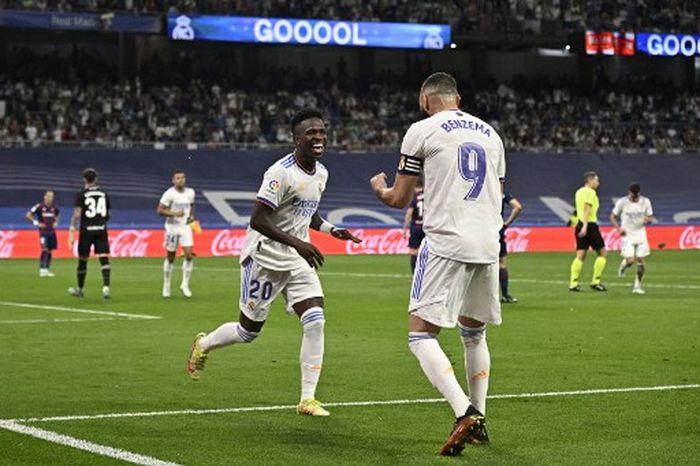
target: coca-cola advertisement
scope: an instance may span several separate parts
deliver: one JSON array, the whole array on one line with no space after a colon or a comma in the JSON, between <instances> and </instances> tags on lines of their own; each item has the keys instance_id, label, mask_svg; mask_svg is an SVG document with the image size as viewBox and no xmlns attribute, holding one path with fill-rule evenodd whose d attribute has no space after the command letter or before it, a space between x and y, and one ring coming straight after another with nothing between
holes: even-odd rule
<instances>
[{"instance_id":1,"label":"coca-cola advertisement","mask_svg":"<svg viewBox=\"0 0 700 466\"><path fill-rule=\"evenodd\" d=\"M324 254L337 255L361 255L365 254L380 255L405 254L409 251L407 243L400 228L358 228L349 230L363 241L359 244L338 240L325 233L311 231L311 240ZM509 253L538 252L573 251L575 247L574 229L565 227L512 227L505 230ZM160 257L164 255L163 241L164 231L153 229L125 229L109 231L112 257ZM239 256L245 242L245 228L230 229L206 229L194 236L194 250L199 257ZM652 249L700 249L700 226L647 226L649 242ZM0 259L40 257L39 234L32 230L0 230ZM58 230L58 249L53 256L58 258L77 257L77 252L68 248L68 234L66 230ZM620 245L620 235L612 227L602 227L601 232L609 250L618 250Z\"/></svg>"},{"instance_id":2,"label":"coca-cola advertisement","mask_svg":"<svg viewBox=\"0 0 700 466\"><path fill-rule=\"evenodd\" d=\"M679 249L700 249L700 228L696 228L695 226L687 226L683 231L680 236Z\"/></svg>"},{"instance_id":3,"label":"coca-cola advertisement","mask_svg":"<svg viewBox=\"0 0 700 466\"><path fill-rule=\"evenodd\" d=\"M403 233L401 229L384 229L380 230L374 229L370 230L364 229L351 230L352 234L363 241L356 243L349 241L345 242L345 250L348 255L367 254L408 254L408 241L403 237Z\"/></svg>"},{"instance_id":4,"label":"coca-cola advertisement","mask_svg":"<svg viewBox=\"0 0 700 466\"><path fill-rule=\"evenodd\" d=\"M236 256L240 255L245 243L245 230L228 230L221 230L216 233L209 249L211 255L216 257L221 256Z\"/></svg>"},{"instance_id":5,"label":"coca-cola advertisement","mask_svg":"<svg viewBox=\"0 0 700 466\"><path fill-rule=\"evenodd\" d=\"M15 257L14 250L15 252L15 246L14 239L18 236L18 232L14 231L0 231L0 258L10 258Z\"/></svg>"}]
</instances>

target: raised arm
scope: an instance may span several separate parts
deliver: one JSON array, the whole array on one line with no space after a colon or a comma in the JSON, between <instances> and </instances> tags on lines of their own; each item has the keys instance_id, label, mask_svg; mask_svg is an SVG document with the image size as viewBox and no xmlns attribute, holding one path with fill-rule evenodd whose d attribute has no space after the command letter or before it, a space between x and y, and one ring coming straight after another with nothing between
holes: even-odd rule
<instances>
[{"instance_id":1,"label":"raised arm","mask_svg":"<svg viewBox=\"0 0 700 466\"><path fill-rule=\"evenodd\" d=\"M388 187L386 181L387 175L382 172L371 178L370 183L373 190L378 199L388 206L399 209L406 208L411 202L417 181L417 176L397 174L392 187Z\"/></svg>"}]
</instances>

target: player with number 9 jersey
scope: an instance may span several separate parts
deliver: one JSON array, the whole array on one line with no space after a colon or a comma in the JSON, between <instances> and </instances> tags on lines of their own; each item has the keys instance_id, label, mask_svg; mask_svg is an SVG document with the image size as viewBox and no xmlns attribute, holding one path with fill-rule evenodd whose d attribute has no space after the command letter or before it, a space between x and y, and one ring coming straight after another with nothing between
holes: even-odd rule
<instances>
[{"instance_id":1,"label":"player with number 9 jersey","mask_svg":"<svg viewBox=\"0 0 700 466\"><path fill-rule=\"evenodd\" d=\"M476 263L493 263L498 260L499 248L498 235L503 223L500 213L502 200L501 182L505 175L505 154L502 140L492 127L478 118L460 110L447 110L413 124L406 133L401 148L400 174L418 174L422 167L424 174L424 212L423 226L432 254L463 262Z\"/></svg>"},{"instance_id":2,"label":"player with number 9 jersey","mask_svg":"<svg viewBox=\"0 0 700 466\"><path fill-rule=\"evenodd\" d=\"M429 381L437 388L453 409L456 419L452 433L439 452L444 455L458 455L467 443L488 443L485 421L486 398L490 372L490 355L486 340L486 323L501 324L501 312L498 291L499 231L504 223L501 216L502 186L506 169L504 147L501 138L489 124L459 108L460 100L455 79L447 73L438 72L431 75L423 83L419 97L420 108L430 117L411 125L403 140L397 176L392 187L387 186L385 173L380 173L370 180L371 185L379 200L392 207L403 208L408 204L419 175L424 174L424 206L423 229L426 235L419 251L410 294L408 343ZM450 362L436 339L441 329L458 326L464 348L469 396L465 394L455 376Z\"/></svg>"}]
</instances>

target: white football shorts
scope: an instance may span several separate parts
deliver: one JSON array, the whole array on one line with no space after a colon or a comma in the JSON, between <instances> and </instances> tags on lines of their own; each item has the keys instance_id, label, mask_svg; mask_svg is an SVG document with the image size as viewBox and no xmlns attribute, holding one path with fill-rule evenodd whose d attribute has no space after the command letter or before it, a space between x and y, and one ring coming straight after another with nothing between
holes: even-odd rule
<instances>
[{"instance_id":1,"label":"white football shorts","mask_svg":"<svg viewBox=\"0 0 700 466\"><path fill-rule=\"evenodd\" d=\"M432 324L442 327L455 327L459 316L465 316L486 323L498 325L502 322L499 296L498 263L488 264L477 264L457 262L431 253L427 241L424 241L421 246L413 279L408 312Z\"/></svg>"},{"instance_id":2,"label":"white football shorts","mask_svg":"<svg viewBox=\"0 0 700 466\"><path fill-rule=\"evenodd\" d=\"M252 258L248 258L241 267L240 296L240 311L250 319L257 322L267 321L270 307L277 296L281 294L285 298L286 310L290 314L294 312L292 306L297 303L311 298L324 296L320 281L315 269L308 268L291 271L281 271L266 269L255 262Z\"/></svg>"},{"instance_id":3,"label":"white football shorts","mask_svg":"<svg viewBox=\"0 0 700 466\"><path fill-rule=\"evenodd\" d=\"M626 258L642 257L646 257L650 255L650 248L646 236L642 237L632 237L622 236L620 246L621 255Z\"/></svg>"},{"instance_id":4,"label":"white football shorts","mask_svg":"<svg viewBox=\"0 0 700 466\"><path fill-rule=\"evenodd\" d=\"M177 226L167 226L165 230L164 242L163 245L168 252L176 252L178 245L184 247L193 247L193 233L191 227L188 225L179 225Z\"/></svg>"}]
</instances>

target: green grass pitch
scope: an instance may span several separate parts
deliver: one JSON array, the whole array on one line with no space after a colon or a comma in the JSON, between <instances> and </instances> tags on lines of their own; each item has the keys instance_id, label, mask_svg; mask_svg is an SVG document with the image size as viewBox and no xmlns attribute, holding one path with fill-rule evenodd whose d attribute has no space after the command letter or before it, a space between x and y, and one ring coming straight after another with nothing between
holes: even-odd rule
<instances>
[{"instance_id":1,"label":"green grass pitch","mask_svg":"<svg viewBox=\"0 0 700 466\"><path fill-rule=\"evenodd\" d=\"M444 458L436 454L451 429L452 413L445 402L330 407L330 418L300 417L291 409L19 422L24 425L169 462L186 465L315 464L697 464L700 453L700 289L700 251L656 251L648 260L645 296L632 295L633 268L623 280L616 277L617 254L611 255L604 281L610 292L568 293L567 284L571 254L514 254L510 256L511 291L521 302L503 307L504 324L487 330L492 359L490 395L520 395L514 398L494 398L488 402L488 424L492 442L489 446L468 446L460 458ZM173 298L161 299L161 259L113 259L113 300L101 300L98 262L90 261L86 299L69 298L65 290L74 284L75 260L61 260L54 263L55 279L39 279L37 261L0 261L0 419L277 406L293 405L298 401L300 328L297 319L286 315L278 301L257 342L213 351L201 381L193 382L184 375L185 361L193 335L237 318L239 267L233 258L196 259L191 301L179 296L179 263L173 278ZM329 257L320 274L326 294L326 355L317 397L325 402L437 399L406 344L406 308L410 283L407 257ZM0 465L92 465L127 464L119 460L7 430L0 425ZM440 340L464 386L462 346L455 330L444 330ZM662 386L697 385L673 390L614 392L538 397L523 394ZM71 308L155 316L160 319L133 319L106 314L72 312ZM593 261L589 256L581 283L589 279ZM70 309L27 308L8 302Z\"/></svg>"}]
</instances>

